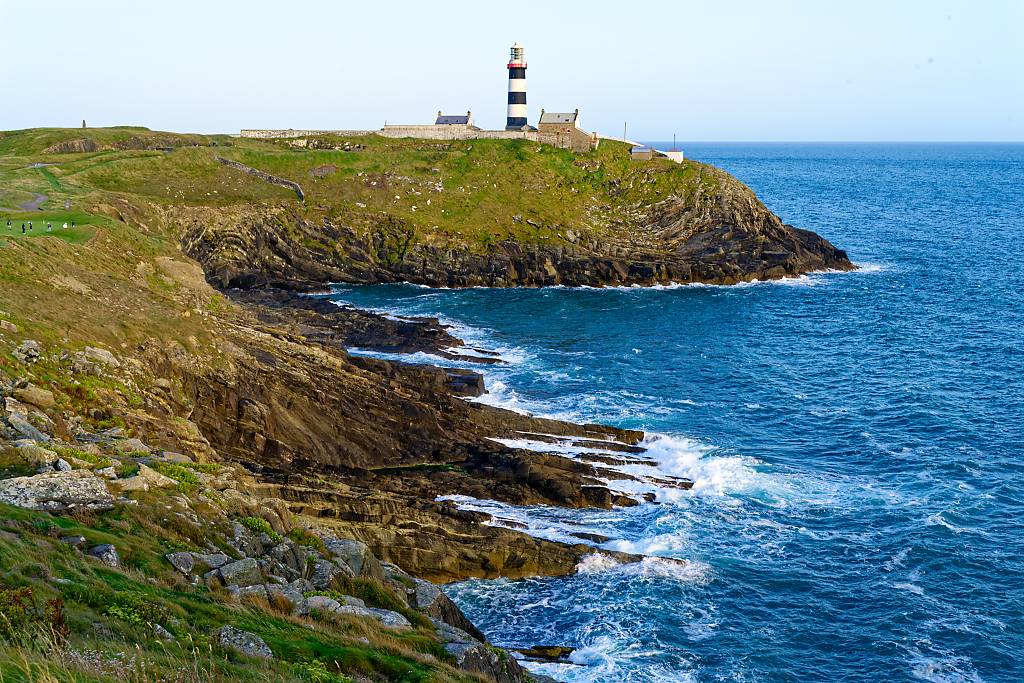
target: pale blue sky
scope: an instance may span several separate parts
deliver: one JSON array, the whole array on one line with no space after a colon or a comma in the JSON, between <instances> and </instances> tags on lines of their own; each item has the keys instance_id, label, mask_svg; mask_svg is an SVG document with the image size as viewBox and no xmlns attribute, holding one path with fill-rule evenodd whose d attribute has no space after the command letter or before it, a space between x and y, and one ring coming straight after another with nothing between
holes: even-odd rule
<instances>
[{"instance_id":1,"label":"pale blue sky","mask_svg":"<svg viewBox=\"0 0 1024 683\"><path fill-rule=\"evenodd\" d=\"M0 0L4 53L0 67L0 129L47 126L134 124L175 131L234 132L243 127L371 128L385 123L426 123L438 109L459 113L471 107L480 126L501 127L505 121L507 48L517 39L527 48L530 122L541 110L581 110L583 127L618 135L627 119L631 138L701 140L1024 140L1024 0L692 1L401 2L232 1Z\"/></svg>"}]
</instances>

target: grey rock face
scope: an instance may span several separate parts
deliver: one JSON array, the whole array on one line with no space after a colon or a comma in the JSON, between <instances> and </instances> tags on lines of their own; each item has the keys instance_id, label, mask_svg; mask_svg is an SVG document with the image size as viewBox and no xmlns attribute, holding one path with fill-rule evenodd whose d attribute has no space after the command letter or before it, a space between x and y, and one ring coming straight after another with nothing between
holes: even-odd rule
<instances>
[{"instance_id":1,"label":"grey rock face","mask_svg":"<svg viewBox=\"0 0 1024 683\"><path fill-rule=\"evenodd\" d=\"M190 576L195 568L196 563L192 553L188 552L175 552L165 555L166 559L180 572L186 576Z\"/></svg>"},{"instance_id":2,"label":"grey rock face","mask_svg":"<svg viewBox=\"0 0 1024 683\"><path fill-rule=\"evenodd\" d=\"M254 634L227 625L220 628L216 633L220 645L225 648L234 650L246 656L273 659L273 653L262 638Z\"/></svg>"},{"instance_id":3,"label":"grey rock face","mask_svg":"<svg viewBox=\"0 0 1024 683\"><path fill-rule=\"evenodd\" d=\"M50 437L31 424L25 416L17 413L13 413L7 416L7 424L22 438L28 439L34 442L46 443L50 443Z\"/></svg>"},{"instance_id":4,"label":"grey rock face","mask_svg":"<svg viewBox=\"0 0 1024 683\"><path fill-rule=\"evenodd\" d=\"M73 469L71 465L65 460L59 457L53 464L53 469L57 471L64 472L69 472Z\"/></svg>"},{"instance_id":5,"label":"grey rock face","mask_svg":"<svg viewBox=\"0 0 1024 683\"><path fill-rule=\"evenodd\" d=\"M116 357L110 352L106 350L88 346L81 352L83 356L87 360L104 364L114 368L120 367L120 363Z\"/></svg>"},{"instance_id":6,"label":"grey rock face","mask_svg":"<svg viewBox=\"0 0 1024 683\"><path fill-rule=\"evenodd\" d=\"M384 609L363 607L356 605L339 605L336 609L330 611L334 614L368 618L374 619L385 627L398 629L411 628L411 623L402 615L396 612Z\"/></svg>"},{"instance_id":7,"label":"grey rock face","mask_svg":"<svg viewBox=\"0 0 1024 683\"><path fill-rule=\"evenodd\" d=\"M11 353L18 359L26 363L34 363L39 357L41 353L41 347L38 341L32 340L25 340Z\"/></svg>"},{"instance_id":8,"label":"grey rock face","mask_svg":"<svg viewBox=\"0 0 1024 683\"><path fill-rule=\"evenodd\" d=\"M0 481L0 502L29 509L54 512L65 512L78 509L97 511L111 510L114 506L115 499L108 491L104 480L87 470L74 470L69 472L54 472L25 477L19 477Z\"/></svg>"},{"instance_id":9,"label":"grey rock face","mask_svg":"<svg viewBox=\"0 0 1024 683\"><path fill-rule=\"evenodd\" d=\"M112 567L120 567L120 558L115 546L108 544L102 544L92 548L88 551L88 555L96 558L105 564Z\"/></svg>"},{"instance_id":10,"label":"grey rock face","mask_svg":"<svg viewBox=\"0 0 1024 683\"><path fill-rule=\"evenodd\" d=\"M342 570L335 564L323 559L316 559L312 573L309 580L315 589L325 589L332 588L335 584L337 577L342 576L351 575ZM344 565L347 570L348 565Z\"/></svg>"},{"instance_id":11,"label":"grey rock face","mask_svg":"<svg viewBox=\"0 0 1024 683\"><path fill-rule=\"evenodd\" d=\"M233 585L241 587L250 586L263 583L263 577L258 564L254 558L246 558L245 559L230 563L220 567L217 571L222 582L226 585Z\"/></svg>"},{"instance_id":12,"label":"grey rock face","mask_svg":"<svg viewBox=\"0 0 1024 683\"><path fill-rule=\"evenodd\" d=\"M328 553L337 560L343 562L352 570L355 575L382 580L386 577L380 564L364 543L351 539L323 538Z\"/></svg>"}]
</instances>

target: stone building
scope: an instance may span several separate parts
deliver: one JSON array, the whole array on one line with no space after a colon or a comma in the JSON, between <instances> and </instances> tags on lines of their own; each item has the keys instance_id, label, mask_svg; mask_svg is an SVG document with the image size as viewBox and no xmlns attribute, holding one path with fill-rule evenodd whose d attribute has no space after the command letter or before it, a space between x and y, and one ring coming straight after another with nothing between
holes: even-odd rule
<instances>
[{"instance_id":1,"label":"stone building","mask_svg":"<svg viewBox=\"0 0 1024 683\"><path fill-rule=\"evenodd\" d=\"M471 111L467 111L465 115L444 115L441 110L438 110L436 119L434 125L458 125L478 129L473 124Z\"/></svg>"},{"instance_id":2,"label":"stone building","mask_svg":"<svg viewBox=\"0 0 1024 683\"><path fill-rule=\"evenodd\" d=\"M596 148L599 141L597 134L584 131L579 125L579 108L570 113L547 112L542 109L537 128L540 141L577 152L587 152Z\"/></svg>"}]
</instances>

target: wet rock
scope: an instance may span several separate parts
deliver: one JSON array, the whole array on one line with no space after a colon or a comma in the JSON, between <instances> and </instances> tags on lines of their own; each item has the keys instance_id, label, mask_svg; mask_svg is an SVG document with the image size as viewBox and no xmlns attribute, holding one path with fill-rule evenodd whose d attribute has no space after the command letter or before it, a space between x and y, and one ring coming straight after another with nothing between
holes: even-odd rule
<instances>
[{"instance_id":1,"label":"wet rock","mask_svg":"<svg viewBox=\"0 0 1024 683\"><path fill-rule=\"evenodd\" d=\"M120 558L115 546L111 544L100 544L88 550L87 554L92 557L96 558L105 564L115 568L120 566Z\"/></svg>"},{"instance_id":2,"label":"wet rock","mask_svg":"<svg viewBox=\"0 0 1024 683\"><path fill-rule=\"evenodd\" d=\"M563 646L551 646L539 645L528 648L514 650L526 658L533 661L556 663L561 663L568 662L570 656L575 650L575 648Z\"/></svg>"},{"instance_id":3,"label":"wet rock","mask_svg":"<svg viewBox=\"0 0 1024 683\"><path fill-rule=\"evenodd\" d=\"M105 511L114 508L115 499L108 491L104 481L89 470L74 470L69 472L55 472L26 477L19 477L0 481L0 502L29 509L53 512L67 512L75 510Z\"/></svg>"},{"instance_id":4,"label":"wet rock","mask_svg":"<svg viewBox=\"0 0 1024 683\"><path fill-rule=\"evenodd\" d=\"M262 638L249 632L226 625L219 629L216 633L220 646L237 652L245 656L272 659L274 654Z\"/></svg>"},{"instance_id":5,"label":"wet rock","mask_svg":"<svg viewBox=\"0 0 1024 683\"><path fill-rule=\"evenodd\" d=\"M415 587L411 592L410 599L411 605L423 612L428 616L439 620L469 633L478 640L486 641L484 634L463 614L461 610L439 587L432 583L418 578L411 578Z\"/></svg>"}]
</instances>

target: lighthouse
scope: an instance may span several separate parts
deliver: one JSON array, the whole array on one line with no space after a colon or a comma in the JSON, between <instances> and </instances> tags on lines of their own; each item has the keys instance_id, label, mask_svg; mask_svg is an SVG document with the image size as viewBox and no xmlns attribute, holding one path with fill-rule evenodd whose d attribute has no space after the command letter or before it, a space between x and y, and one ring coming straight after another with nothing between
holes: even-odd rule
<instances>
[{"instance_id":1,"label":"lighthouse","mask_svg":"<svg viewBox=\"0 0 1024 683\"><path fill-rule=\"evenodd\" d=\"M507 66L509 77L507 119L506 130L520 130L527 126L526 73L527 64L525 60L524 48L517 42L511 48L510 60Z\"/></svg>"}]
</instances>

